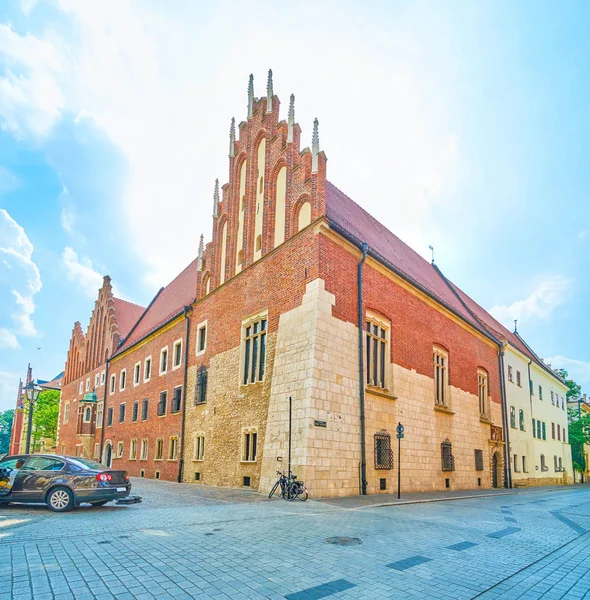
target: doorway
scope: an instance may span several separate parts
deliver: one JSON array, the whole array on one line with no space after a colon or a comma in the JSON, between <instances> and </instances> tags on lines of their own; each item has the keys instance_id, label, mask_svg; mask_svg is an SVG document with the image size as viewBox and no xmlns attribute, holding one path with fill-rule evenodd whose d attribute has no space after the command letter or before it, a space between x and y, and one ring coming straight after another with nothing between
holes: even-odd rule
<instances>
[{"instance_id":1,"label":"doorway","mask_svg":"<svg viewBox=\"0 0 590 600\"><path fill-rule=\"evenodd\" d=\"M112 444L109 439L105 444L102 461L105 466L109 468L112 466Z\"/></svg>"},{"instance_id":2,"label":"doorway","mask_svg":"<svg viewBox=\"0 0 590 600\"><path fill-rule=\"evenodd\" d=\"M492 458L492 488L499 488L499 483L501 479L500 474L500 462L498 456L499 456L498 452L494 452Z\"/></svg>"}]
</instances>

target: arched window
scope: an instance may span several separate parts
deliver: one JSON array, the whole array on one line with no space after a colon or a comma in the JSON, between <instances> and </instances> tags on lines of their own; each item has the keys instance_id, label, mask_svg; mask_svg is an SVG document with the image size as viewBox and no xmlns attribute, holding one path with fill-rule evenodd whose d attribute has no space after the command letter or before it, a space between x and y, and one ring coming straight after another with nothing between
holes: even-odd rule
<instances>
[{"instance_id":1,"label":"arched window","mask_svg":"<svg viewBox=\"0 0 590 600\"><path fill-rule=\"evenodd\" d=\"M221 239L221 249L220 272L220 284L223 284L225 280L225 267L226 259L227 237L227 221L225 221L223 225Z\"/></svg>"},{"instance_id":2,"label":"arched window","mask_svg":"<svg viewBox=\"0 0 590 600\"><path fill-rule=\"evenodd\" d=\"M89 423L91 419L91 414L92 412L91 407L86 407L84 410L83 420L85 423Z\"/></svg>"},{"instance_id":3,"label":"arched window","mask_svg":"<svg viewBox=\"0 0 590 600\"><path fill-rule=\"evenodd\" d=\"M298 221L298 231L300 231L304 228L311 223L311 204L308 202L306 202L301 205L299 212Z\"/></svg>"},{"instance_id":4,"label":"arched window","mask_svg":"<svg viewBox=\"0 0 590 600\"><path fill-rule=\"evenodd\" d=\"M276 247L284 242L285 232L285 213L286 191L286 168L284 165L279 171L276 182L275 218L274 248Z\"/></svg>"}]
</instances>

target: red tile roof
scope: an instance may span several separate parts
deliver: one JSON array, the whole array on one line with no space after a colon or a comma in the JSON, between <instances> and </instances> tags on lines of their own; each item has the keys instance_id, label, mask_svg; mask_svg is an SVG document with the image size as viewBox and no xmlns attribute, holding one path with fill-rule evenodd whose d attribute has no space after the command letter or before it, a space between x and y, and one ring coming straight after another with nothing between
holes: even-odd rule
<instances>
[{"instance_id":1,"label":"red tile roof","mask_svg":"<svg viewBox=\"0 0 590 600\"><path fill-rule=\"evenodd\" d=\"M197 276L197 259L195 259L171 282L165 287L160 290L151 303L129 333L127 338L122 345L115 351L114 355L119 354L155 331L167 322L182 312L184 307L192 304L195 300Z\"/></svg>"},{"instance_id":2,"label":"red tile roof","mask_svg":"<svg viewBox=\"0 0 590 600\"><path fill-rule=\"evenodd\" d=\"M115 312L120 336L124 338L128 335L132 328L141 316L145 310L145 308L133 303L114 297Z\"/></svg>"}]
</instances>

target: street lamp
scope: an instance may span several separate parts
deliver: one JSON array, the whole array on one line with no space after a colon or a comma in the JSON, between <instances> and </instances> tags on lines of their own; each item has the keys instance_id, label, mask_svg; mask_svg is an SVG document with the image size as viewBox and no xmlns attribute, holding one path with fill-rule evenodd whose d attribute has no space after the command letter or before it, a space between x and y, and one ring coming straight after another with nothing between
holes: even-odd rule
<instances>
[{"instance_id":1,"label":"street lamp","mask_svg":"<svg viewBox=\"0 0 590 600\"><path fill-rule=\"evenodd\" d=\"M29 412L27 430L26 450L25 454L29 454L30 448L30 442L32 429L33 411L33 407L38 398L39 395L42 390L43 389L31 381L30 383L25 386L25 396L29 403Z\"/></svg>"}]
</instances>

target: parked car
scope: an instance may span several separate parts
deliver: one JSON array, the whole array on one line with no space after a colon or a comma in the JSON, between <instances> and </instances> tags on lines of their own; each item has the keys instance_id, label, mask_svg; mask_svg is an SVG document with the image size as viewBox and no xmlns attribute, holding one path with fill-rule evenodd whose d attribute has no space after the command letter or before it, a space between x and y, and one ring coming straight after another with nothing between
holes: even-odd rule
<instances>
[{"instance_id":1,"label":"parked car","mask_svg":"<svg viewBox=\"0 0 590 600\"><path fill-rule=\"evenodd\" d=\"M95 461L84 458L44 454L7 456L0 460L0 504L12 502L25 503L45 503L52 510L58 512L69 511L83 503L88 503L94 506L102 506L108 502L129 496L131 488L129 477L125 471L110 469ZM11 489L7 496L2 493L3 484L8 481L11 472L21 461L25 461L18 470Z\"/></svg>"}]
</instances>

